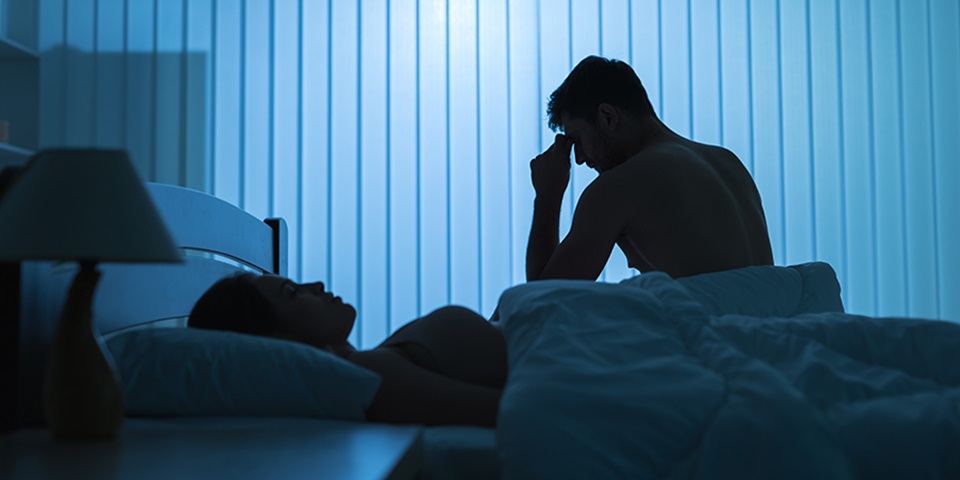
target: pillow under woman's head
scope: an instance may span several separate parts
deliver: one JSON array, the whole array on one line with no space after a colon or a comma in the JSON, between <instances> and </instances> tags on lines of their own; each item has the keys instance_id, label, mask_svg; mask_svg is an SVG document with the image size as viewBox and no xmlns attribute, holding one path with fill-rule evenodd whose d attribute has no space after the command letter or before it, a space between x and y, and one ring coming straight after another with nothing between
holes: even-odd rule
<instances>
[{"instance_id":1,"label":"pillow under woman's head","mask_svg":"<svg viewBox=\"0 0 960 480\"><path fill-rule=\"evenodd\" d=\"M380 379L378 374L340 358L329 352L296 342L238 333L185 328L150 328L121 333L109 339L106 343L115 361L123 389L127 415L137 416L302 416L354 420L362 419L379 387Z\"/></svg>"}]
</instances>

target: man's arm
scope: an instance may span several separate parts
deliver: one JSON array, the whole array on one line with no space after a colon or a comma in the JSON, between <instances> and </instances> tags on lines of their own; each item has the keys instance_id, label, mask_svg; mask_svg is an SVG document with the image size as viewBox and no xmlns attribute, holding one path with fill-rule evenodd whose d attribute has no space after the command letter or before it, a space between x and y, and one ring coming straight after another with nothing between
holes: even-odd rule
<instances>
[{"instance_id":1,"label":"man's arm","mask_svg":"<svg viewBox=\"0 0 960 480\"><path fill-rule=\"evenodd\" d=\"M609 185L599 177L582 193L577 205L570 231L561 243L556 247L535 278L530 278L530 269L528 264L528 281L534 279L577 279L596 280L603 269L618 238L622 232L625 224L623 202L616 199L620 196L615 186Z\"/></svg>"},{"instance_id":2,"label":"man's arm","mask_svg":"<svg viewBox=\"0 0 960 480\"><path fill-rule=\"evenodd\" d=\"M559 216L564 193L569 182L570 152L573 142L566 136L558 134L550 148L530 162L532 182L536 192L532 224L526 252L526 272L528 281L537 280L556 249L559 241Z\"/></svg>"},{"instance_id":3,"label":"man's arm","mask_svg":"<svg viewBox=\"0 0 960 480\"><path fill-rule=\"evenodd\" d=\"M560 203L538 198L534 202L533 219L526 252L526 272L527 282L539 279L542 272L557 248L559 241L559 225Z\"/></svg>"}]
</instances>

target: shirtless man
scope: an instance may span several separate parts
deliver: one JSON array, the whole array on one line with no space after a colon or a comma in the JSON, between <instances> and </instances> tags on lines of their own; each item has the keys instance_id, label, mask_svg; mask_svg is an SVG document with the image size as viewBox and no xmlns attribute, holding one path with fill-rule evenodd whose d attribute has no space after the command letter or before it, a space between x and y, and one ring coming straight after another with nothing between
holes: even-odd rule
<instances>
[{"instance_id":1,"label":"shirtless man","mask_svg":"<svg viewBox=\"0 0 960 480\"><path fill-rule=\"evenodd\" d=\"M555 278L596 280L603 269L615 243L624 254L630 266L642 272L662 271L675 278L756 265L772 265L772 252L759 193L750 174L732 152L721 147L697 143L676 134L657 118L642 84L630 66L622 62L591 56L581 61L549 99L548 111L550 128L562 131L547 150L531 161L532 180L536 195L526 260L527 281ZM569 180L571 147L575 150L576 162L597 170L600 174L580 195L568 235L558 244L560 205Z\"/></svg>"}]
</instances>

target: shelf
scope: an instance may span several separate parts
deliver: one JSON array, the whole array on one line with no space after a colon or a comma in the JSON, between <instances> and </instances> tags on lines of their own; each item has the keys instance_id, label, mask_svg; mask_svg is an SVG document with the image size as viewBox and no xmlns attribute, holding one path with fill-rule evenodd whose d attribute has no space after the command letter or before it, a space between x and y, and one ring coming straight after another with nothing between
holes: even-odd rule
<instances>
[{"instance_id":1,"label":"shelf","mask_svg":"<svg viewBox=\"0 0 960 480\"><path fill-rule=\"evenodd\" d=\"M35 59L39 58L38 52L22 44L0 34L0 59Z\"/></svg>"},{"instance_id":2,"label":"shelf","mask_svg":"<svg viewBox=\"0 0 960 480\"><path fill-rule=\"evenodd\" d=\"M40 56L38 46L39 0L0 0L0 122L6 123L7 131L0 146L0 168L25 164L39 145L39 84Z\"/></svg>"},{"instance_id":3,"label":"shelf","mask_svg":"<svg viewBox=\"0 0 960 480\"><path fill-rule=\"evenodd\" d=\"M39 71L39 58L34 50L8 36L0 35L0 103L0 122L8 122L7 143L0 143L0 161L4 166L22 162L32 154L38 143Z\"/></svg>"}]
</instances>

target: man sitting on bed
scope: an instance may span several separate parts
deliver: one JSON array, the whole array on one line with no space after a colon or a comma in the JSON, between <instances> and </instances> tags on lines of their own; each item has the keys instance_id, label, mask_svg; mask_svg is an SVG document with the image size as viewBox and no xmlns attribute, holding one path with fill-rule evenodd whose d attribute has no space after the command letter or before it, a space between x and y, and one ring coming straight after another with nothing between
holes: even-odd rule
<instances>
[{"instance_id":1,"label":"man sitting on bed","mask_svg":"<svg viewBox=\"0 0 960 480\"><path fill-rule=\"evenodd\" d=\"M624 254L630 266L642 272L662 271L675 278L748 266L773 264L772 252L759 193L750 174L732 152L721 147L697 143L675 133L657 118L642 84L632 68L623 62L593 56L583 59L550 97L548 111L550 128L562 131L547 150L531 161L532 180L536 195L526 260L527 281L554 278L595 280L603 269L615 244ZM580 195L568 235L558 245L560 208L570 175L570 152L573 147L578 165L585 163L600 174Z\"/></svg>"}]
</instances>

